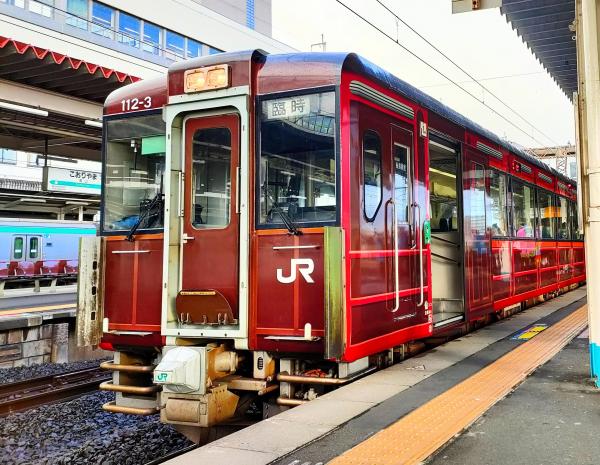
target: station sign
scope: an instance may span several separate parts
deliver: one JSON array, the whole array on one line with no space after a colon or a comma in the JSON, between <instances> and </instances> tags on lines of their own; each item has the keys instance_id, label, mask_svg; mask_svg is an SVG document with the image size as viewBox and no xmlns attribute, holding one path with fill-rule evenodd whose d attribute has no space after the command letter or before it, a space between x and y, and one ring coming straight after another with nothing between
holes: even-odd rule
<instances>
[{"instance_id":1,"label":"station sign","mask_svg":"<svg viewBox=\"0 0 600 465\"><path fill-rule=\"evenodd\" d=\"M44 167L43 184L45 190L51 192L63 192L83 194L100 195L101 191L101 173L97 172L75 169L71 169L51 167Z\"/></svg>"}]
</instances>

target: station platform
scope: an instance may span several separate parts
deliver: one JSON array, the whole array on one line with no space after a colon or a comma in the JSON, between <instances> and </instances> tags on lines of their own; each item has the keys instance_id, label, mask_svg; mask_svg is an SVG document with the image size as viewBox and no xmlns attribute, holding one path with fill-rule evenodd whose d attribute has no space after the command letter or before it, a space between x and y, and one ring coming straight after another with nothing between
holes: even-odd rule
<instances>
[{"instance_id":1,"label":"station platform","mask_svg":"<svg viewBox=\"0 0 600 465\"><path fill-rule=\"evenodd\" d=\"M0 301L0 331L32 327L41 325L45 322L51 320L75 318L76 314L76 294L72 292L62 292L50 294L35 294L31 293L22 295L17 297L3 298Z\"/></svg>"},{"instance_id":2,"label":"station platform","mask_svg":"<svg viewBox=\"0 0 600 465\"><path fill-rule=\"evenodd\" d=\"M248 465L338 465L417 464L428 462L439 464L476 464L534 463L539 464L592 463L572 449L584 449L584 454L592 450L591 442L600 431L599 425L583 430L594 421L600 411L591 382L586 381L589 368L586 339L576 339L587 326L586 290L580 288L359 380L308 403L287 411L166 462L172 465L194 464L229 465L233 463ZM549 360L553 360L527 380L529 375ZM515 394L505 399L521 383ZM502 454L509 449L511 459Z\"/></svg>"}]
</instances>

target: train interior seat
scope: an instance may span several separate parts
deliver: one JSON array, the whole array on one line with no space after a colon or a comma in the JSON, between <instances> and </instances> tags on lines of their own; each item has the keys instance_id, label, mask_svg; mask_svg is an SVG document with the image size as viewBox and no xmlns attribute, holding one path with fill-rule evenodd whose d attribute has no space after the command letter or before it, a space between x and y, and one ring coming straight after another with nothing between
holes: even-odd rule
<instances>
[{"instance_id":1,"label":"train interior seat","mask_svg":"<svg viewBox=\"0 0 600 465\"><path fill-rule=\"evenodd\" d=\"M464 291L463 250L461 238L461 224L459 220L462 210L460 203L462 196L458 151L449 145L431 140L429 145L430 163L429 173L430 185L431 236L433 313L434 327L439 327L464 320Z\"/></svg>"}]
</instances>

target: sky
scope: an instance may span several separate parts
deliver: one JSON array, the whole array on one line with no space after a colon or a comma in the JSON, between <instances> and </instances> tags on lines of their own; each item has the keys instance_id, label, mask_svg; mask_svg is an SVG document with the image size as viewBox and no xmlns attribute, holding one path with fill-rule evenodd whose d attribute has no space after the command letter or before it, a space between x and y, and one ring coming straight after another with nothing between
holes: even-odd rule
<instances>
[{"instance_id":1,"label":"sky","mask_svg":"<svg viewBox=\"0 0 600 465\"><path fill-rule=\"evenodd\" d=\"M575 143L573 105L497 9L457 14L451 14L451 0L380 0L396 14L487 88L486 90L457 68L383 8L376 0L340 0L427 62L429 67L347 10L336 0L272 0L273 12L273 37L302 51L322 51L319 43L323 33L327 51L356 52L468 117L502 137L526 147L555 146ZM449 77L474 96L468 94L439 74L435 70ZM481 100L492 109L485 106L474 98Z\"/></svg>"}]
</instances>

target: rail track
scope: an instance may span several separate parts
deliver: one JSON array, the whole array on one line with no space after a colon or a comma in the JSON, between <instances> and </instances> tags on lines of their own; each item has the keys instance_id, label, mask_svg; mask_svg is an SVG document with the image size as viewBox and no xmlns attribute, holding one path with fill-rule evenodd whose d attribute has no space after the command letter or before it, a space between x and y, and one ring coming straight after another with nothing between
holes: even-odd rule
<instances>
[{"instance_id":1,"label":"rail track","mask_svg":"<svg viewBox=\"0 0 600 465\"><path fill-rule=\"evenodd\" d=\"M95 390L101 382L111 379L112 375L99 368L89 368L81 370L59 374L39 377L12 383L0 384L0 417L16 412L25 410L45 404L67 400Z\"/></svg>"}]
</instances>

